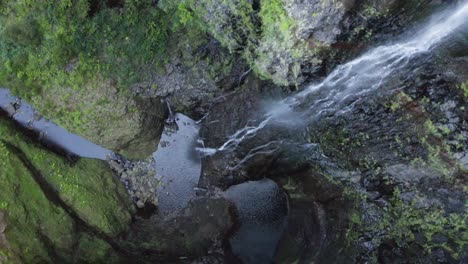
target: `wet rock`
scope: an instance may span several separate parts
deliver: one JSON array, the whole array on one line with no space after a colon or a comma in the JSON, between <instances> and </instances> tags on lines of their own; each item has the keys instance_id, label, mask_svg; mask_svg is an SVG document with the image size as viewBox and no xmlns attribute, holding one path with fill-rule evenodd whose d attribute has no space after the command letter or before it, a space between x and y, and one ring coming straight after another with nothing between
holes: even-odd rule
<instances>
[{"instance_id":1,"label":"wet rock","mask_svg":"<svg viewBox=\"0 0 468 264\"><path fill-rule=\"evenodd\" d=\"M432 235L432 242L439 244L442 244L447 242L448 240L449 239L445 236L439 233Z\"/></svg>"},{"instance_id":2,"label":"wet rock","mask_svg":"<svg viewBox=\"0 0 468 264\"><path fill-rule=\"evenodd\" d=\"M221 246L220 242L227 234L232 226L234 221L230 203L223 198L203 198L192 201L187 208L173 214L168 215L154 216L150 219L141 219L136 222L133 227L128 240L135 246L137 251L143 250L147 252L157 252L162 255L186 257L194 257L206 255L209 251L216 252Z\"/></svg>"},{"instance_id":3,"label":"wet rock","mask_svg":"<svg viewBox=\"0 0 468 264\"><path fill-rule=\"evenodd\" d=\"M466 170L468 167L468 156L466 152L461 152L463 153L455 153L454 155L454 159L455 157Z\"/></svg>"},{"instance_id":4,"label":"wet rock","mask_svg":"<svg viewBox=\"0 0 468 264\"><path fill-rule=\"evenodd\" d=\"M417 182L424 178L433 178L438 177L437 172L425 167L415 167L407 165L402 164L394 165L386 168L386 174L387 172L391 178L397 181L404 183Z\"/></svg>"},{"instance_id":5,"label":"wet rock","mask_svg":"<svg viewBox=\"0 0 468 264\"><path fill-rule=\"evenodd\" d=\"M260 174L273 179L286 189L291 198L291 212L295 213L300 200L310 209L315 204L321 210L305 210L291 220L278 257L287 262L295 261L299 252L313 252L313 257L306 253L302 256L320 263L340 262L341 257L358 262L364 262L376 259L384 263L390 263L396 259L427 262L444 260L451 263L463 251L457 246L449 245L450 249L432 255L423 248L438 246L426 238L413 241L413 237L424 237L434 229L442 230L441 234L451 240L460 240L462 233L454 227L466 221L466 214L463 210L466 172L459 168L456 160L463 160L467 142L462 137L466 130L464 98L457 88L461 80L446 72L446 63L421 57L384 85L387 90L397 89L402 92L367 97L342 114L325 115L319 121L290 133L283 127L268 126L253 137L245 140L233 150L217 153L205 159L203 177L208 180L206 185L227 186L254 178ZM204 120L202 131L209 147L216 148L223 144L228 137L250 122L255 125L262 117L260 89L245 89L215 106L213 115ZM255 148L282 139L287 142L271 155L260 155L245 162L246 153ZM334 241L326 239L321 240L311 232L311 225L321 226L320 232ZM335 258L329 259L337 251L343 252ZM243 108L251 109L247 112L236 111ZM458 148L458 152L450 152L450 148ZM419 219L425 219L424 225L419 223ZM447 223L441 228L439 221ZM309 98L311 105L316 98ZM294 241L304 241L297 245Z\"/></svg>"},{"instance_id":6,"label":"wet rock","mask_svg":"<svg viewBox=\"0 0 468 264\"><path fill-rule=\"evenodd\" d=\"M215 150L220 147L240 128L251 125L262 120L265 110L265 105L262 101L262 97L267 96L274 96L280 94L279 88L267 83L254 78L249 77L239 91L232 93L220 98L218 102L213 106L211 112L203 120L200 131L200 136L204 143L204 147L210 149ZM267 134L265 138L259 139L254 138L248 143L243 144L242 150L231 155L229 151L221 151L202 160L202 167L203 169L200 181L201 187L214 186L225 188L235 183L239 183L246 180L243 176L243 173L232 169L244 159L249 164L249 153L252 148L259 147L258 143L267 144L269 139L275 135ZM267 162L269 156L256 156L264 162ZM261 177L262 173L257 173L258 177ZM276 147L273 144L272 150ZM227 123L226 120L232 120Z\"/></svg>"},{"instance_id":7,"label":"wet rock","mask_svg":"<svg viewBox=\"0 0 468 264\"><path fill-rule=\"evenodd\" d=\"M156 177L156 172L149 164L149 162L135 161L130 161L119 155L109 156L107 161L111 168L120 179L120 180L125 186L130 196L133 200L137 207L142 208L149 203L158 206L158 196L156 190L159 184L159 182Z\"/></svg>"}]
</instances>

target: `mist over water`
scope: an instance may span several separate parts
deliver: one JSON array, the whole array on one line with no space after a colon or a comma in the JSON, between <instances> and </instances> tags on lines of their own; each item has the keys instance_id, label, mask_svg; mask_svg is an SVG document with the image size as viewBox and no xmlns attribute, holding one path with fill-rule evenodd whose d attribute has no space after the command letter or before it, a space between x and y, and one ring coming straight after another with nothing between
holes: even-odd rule
<instances>
[{"instance_id":1,"label":"mist over water","mask_svg":"<svg viewBox=\"0 0 468 264\"><path fill-rule=\"evenodd\" d=\"M456 31L463 27L468 27L468 2L465 1L454 9L444 11L436 15L412 35L393 44L384 45L370 50L354 60L339 66L322 81L316 84L311 84L302 91L283 100L267 104L265 108L266 113L263 119L255 125L246 126L230 136L224 144L218 148L209 148L199 149L204 155L212 155L217 152L234 151L244 140L255 137L258 132L271 125L285 125L298 124L307 125L317 121L325 116L341 115L353 109L354 105L368 96L381 92L391 92L384 90L386 81L400 70L404 69L415 57L430 51Z\"/></svg>"}]
</instances>

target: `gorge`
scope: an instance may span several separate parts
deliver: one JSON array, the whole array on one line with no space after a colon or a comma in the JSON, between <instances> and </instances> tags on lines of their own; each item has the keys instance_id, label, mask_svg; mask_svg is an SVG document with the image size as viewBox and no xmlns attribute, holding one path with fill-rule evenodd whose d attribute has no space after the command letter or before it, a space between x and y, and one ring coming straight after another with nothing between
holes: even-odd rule
<instances>
[{"instance_id":1,"label":"gorge","mask_svg":"<svg viewBox=\"0 0 468 264\"><path fill-rule=\"evenodd\" d=\"M373 1L269 0L87 1L77 0L53 4L8 1L0 3L1 63L0 88L0 246L0 263L464 263L468 261L467 229L468 129L468 1ZM41 16L26 15L41 11Z\"/></svg>"}]
</instances>

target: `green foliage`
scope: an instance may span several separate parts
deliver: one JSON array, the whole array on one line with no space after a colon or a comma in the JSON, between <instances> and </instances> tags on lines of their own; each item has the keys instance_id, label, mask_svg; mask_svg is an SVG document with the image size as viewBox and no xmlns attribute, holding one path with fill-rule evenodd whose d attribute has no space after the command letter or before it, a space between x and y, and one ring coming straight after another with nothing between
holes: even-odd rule
<instances>
[{"instance_id":1,"label":"green foliage","mask_svg":"<svg viewBox=\"0 0 468 264\"><path fill-rule=\"evenodd\" d=\"M183 26L186 26L194 20L195 16L194 12L190 9L188 3L186 2L182 2L178 5L177 9L178 19Z\"/></svg>"},{"instance_id":2,"label":"green foliage","mask_svg":"<svg viewBox=\"0 0 468 264\"><path fill-rule=\"evenodd\" d=\"M41 41L41 37L38 31L38 26L33 19L29 18L23 20L18 21L11 19L7 21L4 27L3 37L8 41L24 46L35 46L39 45Z\"/></svg>"},{"instance_id":3,"label":"green foliage","mask_svg":"<svg viewBox=\"0 0 468 264\"><path fill-rule=\"evenodd\" d=\"M5 1L0 4L0 63L0 84L16 88L16 92L25 97L31 96L31 91L38 94L41 88L46 88L53 85L70 86L79 89L90 80L99 77L114 79L121 86L125 86L146 76L140 73L156 58L164 53L168 29L165 21L165 13L151 5L152 0L128 0L122 9L103 7L99 10L91 10L87 0L67 1L60 0L42 1L21 0L19 1ZM96 11L92 17L89 11Z\"/></svg>"}]
</instances>

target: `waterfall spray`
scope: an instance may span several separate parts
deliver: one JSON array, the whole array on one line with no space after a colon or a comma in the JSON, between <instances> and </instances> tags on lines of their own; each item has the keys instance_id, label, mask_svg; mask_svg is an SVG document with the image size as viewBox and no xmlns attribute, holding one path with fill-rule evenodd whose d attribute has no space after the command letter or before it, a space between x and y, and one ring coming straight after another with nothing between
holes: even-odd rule
<instances>
[{"instance_id":1,"label":"waterfall spray","mask_svg":"<svg viewBox=\"0 0 468 264\"><path fill-rule=\"evenodd\" d=\"M442 13L409 38L394 44L384 45L370 50L359 57L345 64L339 66L320 83L311 85L302 91L277 103L266 112L264 119L255 126L246 126L235 133L219 148L209 148L199 149L204 155L212 155L218 152L233 151L246 139L254 137L258 132L273 122L280 123L295 116L307 123L318 120L323 116L333 114L342 114L351 110L355 104L364 97L379 90L387 79L399 70L404 69L416 56L430 51L458 29L463 26L468 26L468 2L464 2L455 11ZM309 106L307 102L313 102Z\"/></svg>"}]
</instances>

